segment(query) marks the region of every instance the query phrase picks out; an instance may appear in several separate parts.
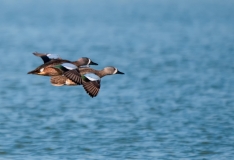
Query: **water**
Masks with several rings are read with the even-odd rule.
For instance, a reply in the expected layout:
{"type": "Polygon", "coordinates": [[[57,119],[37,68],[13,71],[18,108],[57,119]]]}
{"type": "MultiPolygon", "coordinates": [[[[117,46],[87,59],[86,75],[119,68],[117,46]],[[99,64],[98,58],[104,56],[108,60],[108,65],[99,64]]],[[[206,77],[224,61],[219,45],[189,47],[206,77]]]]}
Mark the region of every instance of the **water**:
{"type": "Polygon", "coordinates": [[[234,159],[234,73],[234,16],[233,12],[234,2],[230,0],[221,1],[199,0],[194,2],[182,0],[172,1],[157,0],[137,1],[76,1],[23,1],[1,0],[0,5],[0,42],[1,64],[0,75],[1,79],[0,88],[0,159],[46,159],[50,160],[65,159],[165,159],[181,159],[185,160],[196,159],[234,159]],[[126,74],[103,77],[100,93],[96,98],[90,98],[80,86],[72,87],[55,87],[50,85],[48,77],[29,75],[25,74],[42,63],[41,59],[31,55],[34,51],[58,54],[64,59],[75,60],[83,56],[89,57],[100,65],[94,68],[99,69],[111,65],[116,67],[126,74]]]}

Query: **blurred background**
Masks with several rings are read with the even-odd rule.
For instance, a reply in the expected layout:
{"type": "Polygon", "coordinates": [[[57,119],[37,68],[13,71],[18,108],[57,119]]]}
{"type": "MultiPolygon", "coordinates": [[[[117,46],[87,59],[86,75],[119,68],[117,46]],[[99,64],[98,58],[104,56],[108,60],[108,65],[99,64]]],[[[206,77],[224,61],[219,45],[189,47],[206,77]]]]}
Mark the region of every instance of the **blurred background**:
{"type": "Polygon", "coordinates": [[[198,0],[194,1],[178,0],[121,0],[115,1],[101,0],[97,1],[91,0],[64,0],[38,1],[24,0],[20,1],[8,0],[0,0],[0,66],[0,159],[46,159],[51,160],[66,159],[166,159],[234,159],[234,73],[234,0],[198,0]],[[71,87],[54,87],[49,82],[49,77],[27,75],[27,72],[42,64],[42,60],[31,54],[36,51],[57,54],[64,59],[75,60],[83,56],[88,57],[99,64],[95,69],[101,69],[107,66],[114,66],[126,74],[109,76],[102,78],[100,94],[95,98],[90,98],[81,86],[71,87]]]}

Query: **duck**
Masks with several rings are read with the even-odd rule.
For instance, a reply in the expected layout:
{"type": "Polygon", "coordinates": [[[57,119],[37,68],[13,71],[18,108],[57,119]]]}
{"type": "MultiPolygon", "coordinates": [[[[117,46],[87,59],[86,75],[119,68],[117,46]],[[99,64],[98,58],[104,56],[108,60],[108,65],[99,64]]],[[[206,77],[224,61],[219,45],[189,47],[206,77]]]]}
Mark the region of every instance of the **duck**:
{"type": "Polygon", "coordinates": [[[53,66],[59,65],[65,63],[72,64],[76,66],[77,67],[89,65],[98,65],[97,63],[93,62],[90,58],[84,57],[81,58],[76,61],[71,61],[59,58],[56,58],[54,59],[50,57],[57,57],[54,55],[50,55],[46,54],[44,55],[36,53],[37,54],[33,54],[42,58],[44,62],[44,64],[40,65],[40,66],[33,70],[28,72],[28,74],[34,74],[44,76],[57,76],[62,74],[64,72],[53,66]],[[49,58],[49,62],[48,60],[49,58]]]}
{"type": "Polygon", "coordinates": [[[62,86],[64,85],[73,86],[82,84],[84,89],[91,98],[92,96],[92,98],[97,96],[99,92],[101,83],[101,78],[102,78],[108,75],[120,74],[124,74],[123,72],[119,71],[116,67],[110,66],[108,66],[101,70],[96,70],[92,68],[85,67],[76,69],[77,70],[72,70],[65,72],[64,71],[64,75],[55,76],[51,77],[50,81],[52,85],[57,86],[62,86]],[[79,77],[79,79],[75,76],[80,76],[82,80],[82,82],[79,81],[80,79],[79,77]],[[72,76],[67,74],[71,74],[72,72],[72,76]],[[78,81],[77,80],[75,79],[78,79],[78,81]]]}

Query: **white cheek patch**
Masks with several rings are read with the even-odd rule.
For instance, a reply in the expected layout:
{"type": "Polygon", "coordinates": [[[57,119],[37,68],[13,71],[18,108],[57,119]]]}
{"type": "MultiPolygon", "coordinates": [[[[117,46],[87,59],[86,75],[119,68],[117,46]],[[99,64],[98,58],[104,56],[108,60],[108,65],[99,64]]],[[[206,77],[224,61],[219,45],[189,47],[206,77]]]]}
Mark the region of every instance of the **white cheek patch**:
{"type": "Polygon", "coordinates": [[[70,63],[64,63],[60,65],[62,65],[62,66],[69,70],[72,70],[77,68],[78,67],[70,63]]]}
{"type": "Polygon", "coordinates": [[[89,65],[91,61],[89,58],[88,65],[89,65]]]}
{"type": "Polygon", "coordinates": [[[86,73],[88,74],[83,75],[91,81],[95,81],[100,80],[100,77],[95,74],[91,73],[86,73]]]}
{"type": "Polygon", "coordinates": [[[113,74],[116,74],[118,70],[116,67],[115,70],[113,74]]]}
{"type": "Polygon", "coordinates": [[[47,54],[47,57],[50,59],[59,59],[60,57],[56,54],[47,54]]]}
{"type": "Polygon", "coordinates": [[[40,72],[43,72],[44,70],[44,68],[40,69],[40,72]]]}

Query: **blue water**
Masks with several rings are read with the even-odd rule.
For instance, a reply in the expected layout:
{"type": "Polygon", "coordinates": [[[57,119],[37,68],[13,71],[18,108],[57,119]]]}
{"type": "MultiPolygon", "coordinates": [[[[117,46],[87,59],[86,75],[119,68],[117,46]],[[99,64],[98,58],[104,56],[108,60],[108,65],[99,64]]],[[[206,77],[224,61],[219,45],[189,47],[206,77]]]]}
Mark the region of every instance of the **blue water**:
{"type": "Polygon", "coordinates": [[[198,0],[194,1],[178,0],[174,1],[164,0],[140,0],[132,1],[128,0],[112,1],[103,0],[97,1],[92,0],[70,1],[55,0],[49,1],[25,1],[1,0],[0,5],[0,66],[0,160],[11,159],[33,160],[82,159],[131,159],[148,160],[159,159],[163,160],[180,159],[229,160],[234,158],[234,32],[234,0],[198,0]],[[83,56],[89,57],[95,62],[100,64],[94,68],[99,69],[112,65],[126,74],[109,76],[102,78],[100,94],[95,98],[90,98],[80,86],[72,87],[54,87],[49,82],[49,77],[30,75],[25,74],[42,63],[41,59],[32,55],[34,51],[58,54],[64,59],[75,60],[83,56]]]}

